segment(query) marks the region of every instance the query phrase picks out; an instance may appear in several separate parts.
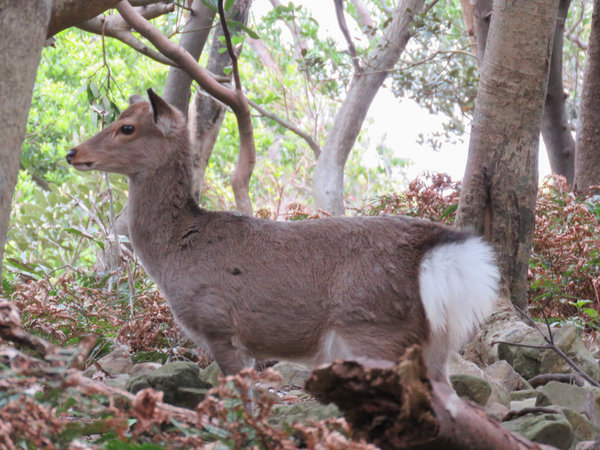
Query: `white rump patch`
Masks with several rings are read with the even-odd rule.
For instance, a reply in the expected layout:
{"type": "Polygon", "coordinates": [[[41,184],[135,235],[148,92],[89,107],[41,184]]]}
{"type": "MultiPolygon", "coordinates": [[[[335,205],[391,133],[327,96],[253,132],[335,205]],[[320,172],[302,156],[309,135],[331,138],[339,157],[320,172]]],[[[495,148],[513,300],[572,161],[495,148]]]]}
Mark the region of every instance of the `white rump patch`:
{"type": "Polygon", "coordinates": [[[448,243],[434,248],[427,253],[420,265],[419,284],[421,297],[433,337],[439,339],[439,342],[448,342],[448,350],[457,350],[465,343],[469,336],[491,312],[498,295],[500,277],[492,248],[479,237],[471,237],[462,242],[448,243]]]}

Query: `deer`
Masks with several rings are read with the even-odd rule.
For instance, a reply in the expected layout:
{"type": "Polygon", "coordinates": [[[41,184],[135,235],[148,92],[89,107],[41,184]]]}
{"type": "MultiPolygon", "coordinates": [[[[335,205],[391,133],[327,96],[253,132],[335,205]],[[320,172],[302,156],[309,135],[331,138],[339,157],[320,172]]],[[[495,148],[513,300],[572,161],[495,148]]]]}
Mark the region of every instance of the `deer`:
{"type": "Polygon", "coordinates": [[[288,360],[314,367],[338,359],[368,358],[398,361],[408,347],[420,344],[429,378],[448,383],[447,362],[449,355],[461,348],[491,312],[499,291],[500,275],[492,247],[473,233],[424,219],[397,215],[361,217],[329,217],[298,221],[279,221],[256,218],[236,212],[214,211],[201,208],[193,198],[188,129],[183,115],[148,88],[148,102],[138,97],[111,125],[66,153],[66,162],[79,171],[98,170],[126,175],[129,180],[128,229],[131,243],[144,268],[164,296],[177,322],[192,340],[211,354],[225,376],[253,366],[256,360],[288,360]]]}

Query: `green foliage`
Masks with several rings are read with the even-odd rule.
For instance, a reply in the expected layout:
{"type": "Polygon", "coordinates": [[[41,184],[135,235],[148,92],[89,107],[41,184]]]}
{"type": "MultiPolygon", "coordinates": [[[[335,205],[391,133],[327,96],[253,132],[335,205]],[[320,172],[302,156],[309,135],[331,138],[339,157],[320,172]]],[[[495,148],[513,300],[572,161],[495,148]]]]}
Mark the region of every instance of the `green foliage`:
{"type": "Polygon", "coordinates": [[[439,2],[427,14],[418,16],[413,23],[416,32],[402,56],[399,69],[393,73],[393,90],[397,96],[407,96],[426,108],[432,113],[445,115],[447,119],[444,125],[445,137],[440,134],[422,137],[422,141],[437,149],[441,145],[440,138],[448,139],[452,136],[460,137],[471,120],[479,80],[476,57],[464,29],[461,5],[458,0],[453,0],[448,2],[439,2]]]}
{"type": "Polygon", "coordinates": [[[578,197],[568,191],[565,180],[559,177],[547,179],[541,189],[538,196],[533,252],[530,262],[531,284],[528,303],[537,311],[544,309],[548,316],[567,317],[577,314],[583,324],[597,329],[599,323],[596,315],[590,309],[591,305],[598,309],[600,286],[600,249],[598,242],[600,200],[599,196],[578,197]]]}
{"type": "MultiPolygon", "coordinates": [[[[111,192],[107,191],[104,175],[95,173],[65,181],[61,186],[51,185],[48,191],[34,189],[31,185],[16,193],[13,203],[13,209],[5,253],[5,276],[12,280],[16,273],[25,274],[36,279],[40,279],[65,268],[91,267],[96,259],[96,253],[104,250],[105,242],[109,236],[110,213],[109,208],[111,194],[117,211],[121,209],[125,201],[125,193],[126,185],[122,177],[113,177],[111,192]]],[[[27,180],[22,180],[22,186],[27,186],[27,180]]]]}

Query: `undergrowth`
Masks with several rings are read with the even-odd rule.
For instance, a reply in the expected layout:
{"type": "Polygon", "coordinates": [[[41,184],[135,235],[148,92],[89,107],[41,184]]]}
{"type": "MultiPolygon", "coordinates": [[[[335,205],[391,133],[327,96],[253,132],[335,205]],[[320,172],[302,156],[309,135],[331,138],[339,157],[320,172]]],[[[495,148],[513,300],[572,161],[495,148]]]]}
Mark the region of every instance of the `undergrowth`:
{"type": "MultiPolygon", "coordinates": [[[[244,394],[251,383],[274,376],[269,370],[259,373],[248,371],[224,380],[186,420],[160,408],[161,393],[141,390],[133,399],[74,382],[75,360],[85,354],[80,368],[88,367],[117,346],[129,347],[135,362],[186,359],[205,367],[211,359],[186,339],[174,320],[161,294],[148,283],[142,269],[132,256],[124,250],[122,263],[111,271],[90,275],[69,263],[60,271],[46,270],[42,263],[33,266],[17,259],[18,253],[12,251],[11,276],[3,287],[19,310],[23,328],[49,341],[61,350],[49,360],[21,352],[0,342],[0,448],[98,448],[121,449],[190,448],[216,441],[216,448],[368,448],[366,443],[353,441],[347,424],[342,420],[307,423],[284,429],[271,425],[268,420],[274,396],[262,395],[255,399],[257,407],[252,415],[244,409],[244,394]],[[134,268],[127,274],[126,266],[134,268]]],[[[531,313],[541,315],[542,309],[553,321],[572,322],[595,337],[595,330],[600,329],[600,248],[599,235],[600,201],[598,197],[580,198],[569,192],[562,178],[547,178],[539,191],[534,242],[529,271],[530,282],[529,301],[531,313]]],[[[461,186],[446,175],[430,174],[411,182],[405,192],[375,198],[353,213],[360,215],[403,214],[422,217],[450,224],[454,222],[461,186]]],[[[88,247],[104,249],[101,243],[110,241],[110,233],[104,225],[96,227],[97,236],[85,217],[80,216],[81,227],[68,232],[79,240],[76,248],[56,241],[52,246],[48,261],[62,264],[88,247]]],[[[291,204],[285,214],[285,220],[307,220],[323,216],[300,204],[291,204]]],[[[31,235],[31,217],[27,216],[26,233],[13,228],[14,235],[31,235]]],[[[108,219],[90,204],[89,210],[102,217],[96,223],[106,223],[108,219]]],[[[258,217],[272,218],[271,211],[264,209],[257,212],[258,217]]],[[[45,257],[38,248],[39,262],[45,257]]]]}

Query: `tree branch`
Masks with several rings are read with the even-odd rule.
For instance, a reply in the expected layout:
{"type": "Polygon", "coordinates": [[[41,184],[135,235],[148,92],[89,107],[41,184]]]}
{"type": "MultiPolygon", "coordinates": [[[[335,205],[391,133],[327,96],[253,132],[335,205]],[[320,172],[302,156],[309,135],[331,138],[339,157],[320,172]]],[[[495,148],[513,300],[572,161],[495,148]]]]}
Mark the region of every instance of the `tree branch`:
{"type": "Polygon", "coordinates": [[[531,442],[524,438],[503,428],[499,423],[486,416],[479,407],[461,400],[447,383],[431,381],[427,375],[420,348],[415,345],[406,350],[399,363],[364,359],[357,361],[337,361],[312,371],[305,388],[323,403],[333,402],[338,406],[351,426],[355,437],[374,444],[382,448],[434,448],[457,449],[485,448],[504,449],[550,449],[551,447],[531,442]]]}
{"type": "MultiPolygon", "coordinates": [[[[156,61],[166,65],[175,66],[174,62],[145,44],[134,36],[130,31],[131,27],[118,15],[112,15],[106,16],[102,14],[76,25],[82,30],[97,34],[111,37],[117,39],[133,48],[135,50],[147,56],[156,61]]],[[[136,8],[139,14],[148,20],[173,11],[175,5],[161,4],[157,4],[144,7],[136,8]]]]}
{"type": "MultiPolygon", "coordinates": [[[[586,373],[566,354],[554,343],[553,335],[546,318],[546,323],[549,335],[546,336],[535,321],[520,308],[516,305],[513,305],[523,318],[527,322],[540,333],[548,345],[547,348],[551,349],[557,353],[570,366],[587,381],[595,387],[600,387],[600,384],[592,378],[586,373]]],[[[511,345],[534,347],[529,345],[506,342],[506,344],[511,345]]],[[[538,346],[537,346],[539,348],[543,348],[538,346]]]]}
{"type": "MultiPolygon", "coordinates": [[[[75,26],[98,15],[111,8],[115,7],[119,0],[88,0],[84,1],[78,0],[54,0],[52,3],[51,16],[47,31],[47,38],[70,27],[75,26]]],[[[164,0],[132,0],[133,6],[141,6],[166,1],[164,0]]]]}
{"type": "Polygon", "coordinates": [[[340,29],[347,43],[349,52],[352,58],[353,63],[356,73],[360,73],[361,69],[360,65],[358,61],[356,49],[352,41],[350,34],[348,30],[347,25],[344,14],[343,5],[343,0],[334,0],[337,21],[340,29]]]}
{"type": "Polygon", "coordinates": [[[245,96],[241,90],[234,90],[220,84],[211,77],[209,73],[198,64],[190,54],[168,39],[157,29],[134,9],[127,0],[122,0],[117,5],[118,11],[128,24],[148,40],[164,55],[172,60],[183,70],[187,73],[208,93],[231,108],[237,119],[240,142],[240,149],[236,166],[232,179],[232,186],[238,210],[247,214],[252,214],[252,206],[249,195],[249,182],[255,163],[255,149],[252,124],[248,102],[245,96]]]}
{"type": "Polygon", "coordinates": [[[219,17],[224,38],[225,38],[226,46],[229,56],[232,62],[232,66],[235,89],[241,92],[242,88],[241,81],[239,73],[238,62],[238,57],[232,46],[231,37],[227,23],[226,17],[224,9],[224,0],[219,0],[218,5],[219,17]]]}
{"type": "Polygon", "coordinates": [[[312,150],[316,159],[318,159],[321,152],[321,148],[313,138],[307,133],[303,131],[291,123],[286,121],[277,115],[266,110],[252,100],[248,99],[249,105],[257,111],[263,116],[268,118],[274,121],[280,125],[296,134],[300,137],[305,140],[312,150]]]}

